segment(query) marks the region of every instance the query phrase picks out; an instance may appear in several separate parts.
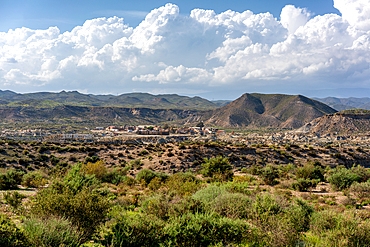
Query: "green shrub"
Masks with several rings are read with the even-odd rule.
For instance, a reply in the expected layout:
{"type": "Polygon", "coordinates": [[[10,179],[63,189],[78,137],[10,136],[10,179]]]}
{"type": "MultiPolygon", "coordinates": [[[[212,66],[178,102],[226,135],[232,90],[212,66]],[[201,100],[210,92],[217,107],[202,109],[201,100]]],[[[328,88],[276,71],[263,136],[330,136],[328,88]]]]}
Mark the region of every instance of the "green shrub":
{"type": "Polygon", "coordinates": [[[23,178],[22,185],[26,187],[30,187],[37,188],[41,186],[44,186],[47,182],[47,176],[41,172],[39,171],[31,171],[24,175],[23,178]]]}
{"type": "Polygon", "coordinates": [[[336,168],[328,178],[329,183],[333,186],[334,189],[338,190],[342,190],[348,188],[352,185],[352,183],[356,181],[360,181],[360,176],[352,171],[352,170],[344,168],[336,168]]]}
{"type": "Polygon", "coordinates": [[[229,163],[228,158],[221,156],[219,156],[215,158],[209,158],[211,159],[204,158],[205,163],[202,164],[202,168],[201,172],[204,176],[214,178],[220,178],[223,180],[229,180],[233,177],[233,173],[231,164],[229,163]]]}
{"type": "Polygon", "coordinates": [[[136,178],[137,181],[141,181],[144,180],[147,185],[152,181],[152,179],[156,178],[156,177],[161,180],[159,181],[164,181],[167,179],[168,175],[163,173],[155,172],[152,171],[148,169],[144,169],[137,173],[136,178]]]}
{"type": "Polygon", "coordinates": [[[257,195],[255,200],[253,204],[252,203],[252,208],[254,215],[254,217],[260,220],[265,220],[269,217],[275,215],[277,215],[283,212],[284,208],[282,205],[281,200],[279,197],[272,196],[271,194],[265,194],[261,195],[257,195]]]}
{"type": "Polygon", "coordinates": [[[149,154],[150,153],[146,150],[141,150],[143,151],[139,152],[140,153],[137,155],[142,156],[149,154]]]}
{"type": "Polygon", "coordinates": [[[41,217],[48,217],[52,215],[59,217],[67,217],[83,234],[85,240],[92,235],[96,230],[100,223],[104,222],[107,213],[110,207],[110,204],[108,200],[102,196],[96,193],[92,193],[85,189],[77,193],[71,190],[67,187],[59,188],[59,192],[52,187],[50,188],[44,189],[38,193],[32,206],[31,211],[32,213],[41,217]]]}
{"type": "Polygon", "coordinates": [[[262,173],[262,169],[263,169],[262,165],[258,164],[254,164],[256,163],[253,164],[249,167],[248,172],[249,173],[253,175],[260,175],[262,173]]]}
{"type": "Polygon", "coordinates": [[[218,186],[213,184],[212,184],[198,191],[192,195],[192,198],[196,200],[202,201],[203,203],[208,204],[212,202],[218,196],[223,193],[226,193],[227,191],[225,187],[218,186]]]}
{"type": "Polygon", "coordinates": [[[165,185],[168,189],[169,191],[174,192],[178,195],[181,196],[191,195],[201,188],[201,181],[194,176],[193,174],[189,173],[176,173],[168,178],[165,183],[165,185]]]}
{"type": "Polygon", "coordinates": [[[147,214],[151,214],[163,220],[167,220],[170,218],[177,217],[186,213],[204,212],[204,204],[198,200],[192,199],[194,198],[188,197],[180,198],[172,194],[159,193],[145,199],[142,204],[142,208],[143,212],[147,214]]]}
{"type": "Polygon", "coordinates": [[[5,247],[19,247],[28,246],[26,239],[22,230],[21,230],[13,223],[9,217],[3,214],[0,214],[0,246],[5,247]]]}
{"type": "Polygon", "coordinates": [[[38,153],[42,153],[48,150],[49,148],[47,146],[41,145],[37,150],[38,153]]]}
{"type": "Polygon", "coordinates": [[[274,185],[278,183],[276,179],[279,178],[279,171],[276,167],[271,165],[268,165],[262,169],[260,176],[264,182],[268,185],[274,185]]]}
{"type": "Polygon", "coordinates": [[[76,192],[80,191],[84,188],[89,187],[96,187],[100,185],[100,181],[95,177],[95,174],[87,174],[82,163],[77,163],[79,164],[74,165],[64,178],[63,181],[64,185],[66,185],[71,190],[76,193],[76,192]]]}
{"type": "Polygon", "coordinates": [[[95,163],[99,161],[101,159],[97,156],[94,156],[90,157],[86,157],[85,160],[86,163],[91,162],[91,163],[95,163]]]}
{"type": "Polygon", "coordinates": [[[78,230],[68,219],[56,217],[42,218],[32,217],[25,220],[22,225],[28,242],[31,246],[49,247],[72,246],[80,246],[82,234],[78,230]]]}
{"type": "Polygon", "coordinates": [[[297,168],[296,173],[296,177],[299,179],[305,179],[307,180],[318,179],[321,181],[325,181],[323,169],[321,168],[320,164],[306,164],[302,167],[297,168]]]}
{"type": "Polygon", "coordinates": [[[247,218],[251,212],[250,213],[251,203],[252,203],[248,196],[239,193],[235,193],[225,192],[215,198],[209,205],[209,209],[213,211],[222,216],[235,219],[242,218],[247,218]]]}
{"type": "Polygon", "coordinates": [[[148,247],[155,246],[159,246],[163,237],[163,232],[164,222],[156,217],[150,214],[149,215],[133,212],[128,212],[115,217],[115,221],[110,227],[110,232],[105,236],[105,240],[102,242],[107,246],[124,246],[141,247],[143,246],[148,247]]]}
{"type": "Polygon", "coordinates": [[[355,182],[351,185],[350,189],[350,193],[351,192],[360,199],[362,199],[366,197],[370,197],[370,183],[369,181],[364,183],[359,183],[355,182]]]}
{"type": "Polygon", "coordinates": [[[124,182],[127,178],[126,176],[127,172],[125,169],[121,168],[116,168],[107,172],[103,178],[102,177],[102,182],[111,183],[117,185],[122,182],[124,182]]]}
{"type": "Polygon", "coordinates": [[[370,240],[370,220],[361,220],[356,212],[357,211],[349,211],[342,213],[327,210],[314,213],[313,215],[309,232],[305,234],[304,241],[310,246],[316,246],[320,247],[327,246],[354,246],[358,247],[365,246],[369,246],[370,240]]]}
{"type": "Polygon", "coordinates": [[[3,195],[3,196],[5,203],[9,204],[12,208],[17,209],[20,205],[22,201],[22,199],[26,198],[26,196],[16,191],[12,191],[14,192],[5,192],[3,195]]]}
{"type": "Polygon", "coordinates": [[[358,166],[353,166],[351,169],[352,172],[358,175],[359,178],[357,182],[362,183],[360,182],[365,182],[370,178],[370,174],[369,170],[363,167],[364,166],[356,165],[358,166]]]}
{"type": "Polygon", "coordinates": [[[17,189],[17,185],[21,184],[24,173],[25,172],[13,170],[9,170],[5,173],[0,173],[0,189],[3,190],[13,189],[17,189]]]}
{"type": "Polygon", "coordinates": [[[151,171],[153,170],[146,169],[141,170],[138,174],[137,172],[136,179],[137,181],[141,181],[144,180],[146,184],[149,184],[151,180],[155,178],[156,177],[155,172],[151,171]]]}
{"type": "Polygon", "coordinates": [[[214,214],[198,214],[200,213],[193,214],[189,213],[172,219],[168,222],[163,231],[166,237],[165,242],[167,245],[176,246],[208,246],[215,245],[219,246],[243,244],[252,244],[256,242],[256,237],[252,228],[249,224],[244,221],[236,219],[231,219],[224,217],[220,217],[214,214]]]}
{"type": "Polygon", "coordinates": [[[320,180],[318,179],[311,179],[299,178],[297,181],[292,183],[292,188],[297,191],[306,191],[310,188],[312,188],[316,187],[320,180]]]}
{"type": "Polygon", "coordinates": [[[50,161],[51,165],[55,166],[56,165],[59,163],[60,159],[52,155],[50,155],[50,161]]]}
{"type": "Polygon", "coordinates": [[[143,162],[139,159],[135,159],[137,160],[131,160],[130,163],[131,166],[136,169],[140,168],[143,164],[143,162]]]}
{"type": "Polygon", "coordinates": [[[306,202],[299,199],[295,199],[294,203],[289,209],[287,213],[287,215],[289,220],[293,225],[294,229],[298,232],[304,232],[309,230],[310,225],[311,217],[314,212],[314,210],[312,206],[311,206],[306,202]]]}
{"type": "Polygon", "coordinates": [[[222,184],[222,186],[228,191],[234,193],[240,193],[250,195],[252,192],[249,186],[249,182],[253,181],[256,179],[254,177],[244,176],[234,176],[232,183],[231,181],[222,184]]]}

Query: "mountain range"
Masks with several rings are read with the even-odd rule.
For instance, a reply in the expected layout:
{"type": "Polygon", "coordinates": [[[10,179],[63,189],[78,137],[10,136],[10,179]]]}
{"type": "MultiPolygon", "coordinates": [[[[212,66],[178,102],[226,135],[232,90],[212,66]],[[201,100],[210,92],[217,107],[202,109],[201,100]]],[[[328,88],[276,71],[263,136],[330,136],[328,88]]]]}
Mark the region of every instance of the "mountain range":
{"type": "Polygon", "coordinates": [[[175,94],[159,95],[153,95],[146,93],[132,93],[115,96],[111,95],[89,95],[80,93],[76,91],[55,93],[45,92],[25,94],[19,94],[9,91],[0,91],[0,118],[3,123],[10,122],[70,123],[109,124],[157,124],[167,122],[192,125],[201,121],[212,126],[241,128],[239,127],[258,128],[262,127],[281,128],[298,128],[318,117],[337,112],[332,108],[318,101],[299,95],[267,94],[248,93],[244,94],[239,98],[231,102],[224,101],[212,102],[199,97],[180,96],[175,94]]]}
{"type": "Polygon", "coordinates": [[[325,98],[312,98],[314,99],[330,106],[338,111],[346,110],[351,109],[361,109],[370,110],[370,98],[366,97],[362,98],[353,98],[355,97],[345,98],[327,97],[325,98]]]}
{"type": "Polygon", "coordinates": [[[201,110],[214,109],[220,106],[200,97],[190,97],[173,94],[157,95],[153,95],[146,93],[129,93],[116,96],[110,95],[89,95],[80,93],[76,91],[66,92],[65,90],[58,93],[42,92],[23,94],[19,94],[9,91],[0,91],[0,106],[18,107],[19,106],[34,107],[38,108],[53,107],[65,105],[74,106],[84,106],[88,107],[93,106],[103,106],[133,108],[171,109],[201,110]]]}

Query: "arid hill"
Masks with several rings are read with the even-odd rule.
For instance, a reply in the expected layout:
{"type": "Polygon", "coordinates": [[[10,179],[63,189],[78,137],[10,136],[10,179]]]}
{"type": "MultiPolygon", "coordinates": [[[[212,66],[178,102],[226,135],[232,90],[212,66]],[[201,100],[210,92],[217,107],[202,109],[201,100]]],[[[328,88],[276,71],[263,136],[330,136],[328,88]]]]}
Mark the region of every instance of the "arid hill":
{"type": "Polygon", "coordinates": [[[193,119],[201,120],[208,124],[213,124],[217,126],[230,127],[250,127],[254,128],[263,127],[286,128],[298,128],[318,117],[335,112],[337,111],[324,104],[300,95],[266,94],[250,94],[246,93],[236,100],[220,108],[211,111],[207,111],[197,118],[194,115],[193,119]]]}
{"type": "Polygon", "coordinates": [[[332,114],[326,115],[316,119],[305,125],[301,128],[297,130],[299,132],[317,134],[319,135],[336,133],[341,134],[349,134],[370,131],[370,111],[361,109],[354,109],[352,110],[346,110],[332,114]]]}

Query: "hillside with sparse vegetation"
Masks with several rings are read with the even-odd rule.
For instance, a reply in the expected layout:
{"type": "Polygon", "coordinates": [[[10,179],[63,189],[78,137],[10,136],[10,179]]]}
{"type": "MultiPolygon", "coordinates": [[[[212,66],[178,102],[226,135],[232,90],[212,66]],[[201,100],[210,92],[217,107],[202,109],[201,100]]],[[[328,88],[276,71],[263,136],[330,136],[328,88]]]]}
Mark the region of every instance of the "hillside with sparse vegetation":
{"type": "Polygon", "coordinates": [[[54,143],[19,142],[5,139],[1,144],[0,192],[2,196],[0,207],[0,246],[86,246],[106,247],[125,246],[368,246],[370,233],[369,209],[370,197],[369,170],[363,167],[344,162],[351,158],[368,157],[369,148],[346,149],[342,147],[329,145],[323,148],[292,144],[283,146],[259,144],[248,146],[238,143],[216,143],[186,142],[143,145],[138,144],[54,143]],[[337,160],[333,163],[327,163],[323,155],[337,160]],[[183,165],[188,160],[192,160],[192,166],[183,165]]]}

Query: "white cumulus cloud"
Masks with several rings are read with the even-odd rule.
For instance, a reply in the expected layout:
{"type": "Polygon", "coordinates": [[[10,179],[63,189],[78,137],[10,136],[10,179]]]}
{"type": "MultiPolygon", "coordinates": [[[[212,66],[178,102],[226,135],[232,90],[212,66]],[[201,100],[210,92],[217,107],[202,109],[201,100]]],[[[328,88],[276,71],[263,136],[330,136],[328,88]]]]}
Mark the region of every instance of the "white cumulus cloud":
{"type": "Polygon", "coordinates": [[[163,92],[180,90],[177,92],[213,92],[220,97],[227,91],[233,90],[239,93],[246,91],[273,91],[296,90],[315,87],[347,87],[368,85],[370,66],[370,5],[368,0],[334,0],[334,5],[343,15],[330,14],[314,16],[307,10],[298,6],[288,5],[283,8],[279,19],[268,13],[255,14],[248,10],[241,13],[230,10],[217,14],[213,10],[193,9],[189,16],[180,15],[178,6],[170,4],[152,10],[137,27],[129,27],[122,18],[110,17],[88,20],[81,26],[77,26],[69,32],[60,33],[58,27],[51,27],[45,30],[33,30],[26,28],[19,28],[0,33],[0,87],[17,91],[62,90],[83,90],[94,93],[110,93],[135,91],[163,92]]]}

